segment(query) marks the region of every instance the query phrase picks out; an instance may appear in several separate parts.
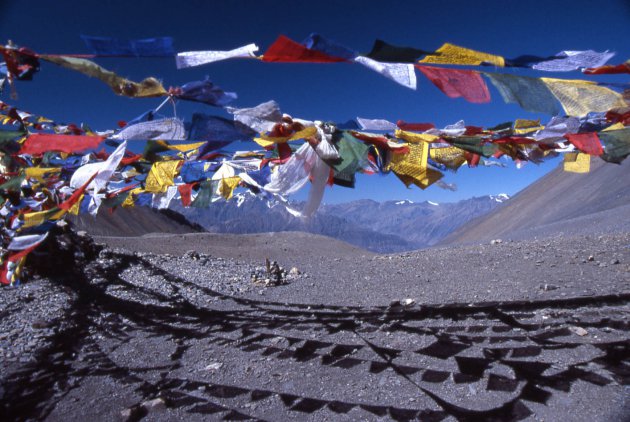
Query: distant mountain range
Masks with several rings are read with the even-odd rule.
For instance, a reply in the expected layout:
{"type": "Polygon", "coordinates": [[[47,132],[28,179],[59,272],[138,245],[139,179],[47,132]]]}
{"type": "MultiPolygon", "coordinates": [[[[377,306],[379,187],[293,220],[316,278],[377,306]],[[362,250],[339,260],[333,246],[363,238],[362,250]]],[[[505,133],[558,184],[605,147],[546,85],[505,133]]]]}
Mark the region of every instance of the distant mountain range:
{"type": "Polygon", "coordinates": [[[442,244],[455,244],[484,242],[494,239],[523,239],[561,235],[590,235],[615,232],[630,232],[630,158],[619,164],[607,163],[598,158],[593,158],[590,173],[580,174],[564,172],[561,165],[514,196],[506,205],[476,219],[469,224],[454,231],[441,241],[442,244]]]}
{"type": "Polygon", "coordinates": [[[368,199],[339,204],[323,205],[310,220],[292,216],[281,203],[262,199],[251,194],[236,194],[231,201],[214,202],[209,208],[184,208],[178,205],[171,206],[173,210],[181,214],[188,220],[214,233],[236,233],[240,234],[268,232],[301,231],[332,237],[375,252],[384,253],[418,249],[434,245],[454,230],[479,216],[487,213],[509,200],[509,196],[505,194],[472,198],[454,203],[440,204],[428,201],[417,203],[407,200],[379,202],[368,199]]]}

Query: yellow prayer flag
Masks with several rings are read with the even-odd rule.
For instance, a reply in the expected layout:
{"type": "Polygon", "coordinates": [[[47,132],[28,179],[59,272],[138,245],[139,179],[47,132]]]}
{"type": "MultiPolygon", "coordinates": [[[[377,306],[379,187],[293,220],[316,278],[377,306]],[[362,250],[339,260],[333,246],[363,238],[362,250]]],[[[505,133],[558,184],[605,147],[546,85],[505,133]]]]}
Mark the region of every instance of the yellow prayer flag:
{"type": "Polygon", "coordinates": [[[567,115],[580,117],[585,115],[590,112],[605,112],[617,107],[625,107],[626,103],[623,99],[622,95],[608,88],[596,85],[594,82],[583,80],[567,80],[551,78],[539,78],[549,89],[561,104],[567,115]]]}
{"type": "Polygon", "coordinates": [[[465,155],[465,151],[457,147],[449,146],[450,147],[430,148],[429,153],[432,160],[436,162],[444,165],[448,168],[452,170],[456,170],[463,165],[466,161],[465,155]]]}
{"type": "Polygon", "coordinates": [[[540,120],[516,119],[514,126],[514,133],[518,134],[522,134],[531,132],[544,129],[544,126],[540,124],[540,120]]]}
{"type": "Polygon", "coordinates": [[[579,173],[590,173],[590,155],[582,153],[565,153],[564,158],[564,171],[568,172],[579,173]]]}
{"type": "Polygon", "coordinates": [[[84,198],[84,194],[81,194],[79,198],[71,207],[68,211],[68,213],[75,215],[79,215],[81,204],[84,198]]]}
{"type": "Polygon", "coordinates": [[[387,169],[392,170],[407,187],[414,184],[423,189],[441,178],[442,174],[438,171],[427,168],[427,164],[429,152],[429,144],[425,142],[407,144],[410,152],[406,154],[393,154],[387,169]]]}
{"type": "Polygon", "coordinates": [[[253,140],[260,145],[265,148],[274,144],[279,143],[283,143],[296,140],[304,139],[313,136],[317,135],[317,129],[311,126],[297,132],[289,137],[273,137],[263,134],[259,137],[253,140]]]}
{"type": "Polygon", "coordinates": [[[54,209],[43,211],[22,214],[24,223],[22,228],[27,228],[37,226],[47,221],[52,220],[57,220],[63,216],[66,212],[65,210],[61,210],[55,207],[54,209]]]}
{"type": "Polygon", "coordinates": [[[143,188],[139,187],[131,190],[121,205],[124,208],[130,208],[135,206],[135,199],[138,194],[145,192],[143,188]]]}
{"type": "Polygon", "coordinates": [[[233,192],[240,182],[241,178],[237,176],[233,176],[235,177],[222,178],[219,183],[218,192],[227,200],[231,199],[233,192]]]}
{"type": "Polygon", "coordinates": [[[174,185],[174,181],[173,180],[177,172],[179,166],[182,161],[178,160],[172,160],[168,161],[161,161],[153,163],[145,182],[145,191],[151,193],[162,193],[166,191],[168,187],[174,185]]]}
{"type": "Polygon", "coordinates": [[[176,150],[182,152],[186,152],[200,147],[204,145],[206,142],[200,142],[196,143],[187,144],[175,145],[168,145],[168,148],[172,150],[176,150]]]}
{"type": "Polygon", "coordinates": [[[495,55],[484,53],[458,46],[449,43],[445,43],[436,51],[439,55],[428,55],[423,59],[418,62],[423,63],[449,64],[462,65],[479,65],[483,63],[489,63],[501,67],[505,67],[505,61],[503,57],[495,55]]]}
{"type": "Polygon", "coordinates": [[[421,133],[408,132],[403,130],[397,129],[395,132],[395,137],[406,141],[411,143],[428,142],[428,143],[435,142],[439,141],[439,136],[429,134],[421,133]]]}
{"type": "Polygon", "coordinates": [[[168,93],[157,79],[150,77],[138,82],[128,80],[110,71],[87,59],[63,56],[59,56],[39,55],[41,59],[54,63],[60,66],[74,70],[90,77],[94,77],[109,85],[116,94],[131,97],[149,97],[166,96],[168,93]]]}
{"type": "Polygon", "coordinates": [[[626,128],[623,123],[619,122],[618,122],[602,130],[602,132],[620,130],[622,130],[626,128]]]}
{"type": "Polygon", "coordinates": [[[41,182],[44,182],[46,177],[50,175],[60,173],[61,168],[52,168],[30,167],[25,168],[25,174],[27,178],[32,178],[36,179],[41,182]]]}

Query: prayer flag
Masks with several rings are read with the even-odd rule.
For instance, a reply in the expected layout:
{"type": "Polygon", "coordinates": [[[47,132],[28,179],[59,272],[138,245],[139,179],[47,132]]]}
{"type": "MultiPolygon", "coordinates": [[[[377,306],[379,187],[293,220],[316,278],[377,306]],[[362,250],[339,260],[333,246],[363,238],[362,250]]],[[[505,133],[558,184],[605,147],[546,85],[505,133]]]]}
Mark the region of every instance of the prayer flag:
{"type": "Polygon", "coordinates": [[[599,86],[592,82],[581,80],[568,80],[548,78],[539,78],[560,102],[567,115],[574,116],[582,116],[592,112],[605,112],[616,107],[624,107],[626,104],[621,95],[616,92],[604,87],[599,86]]]}
{"type": "Polygon", "coordinates": [[[104,68],[89,60],[79,58],[60,56],[40,55],[42,59],[79,72],[87,76],[96,78],[109,85],[116,94],[131,97],[155,97],[168,95],[168,93],[157,79],[150,77],[145,79],[140,82],[134,82],[126,79],[104,68]]]}
{"type": "Polygon", "coordinates": [[[503,57],[495,55],[484,53],[458,46],[448,43],[444,43],[436,52],[436,54],[427,56],[418,62],[423,63],[449,64],[462,65],[474,65],[489,64],[501,67],[505,66],[505,61],[503,57]]]}
{"type": "Polygon", "coordinates": [[[525,110],[535,112],[541,112],[553,115],[559,114],[558,101],[549,88],[541,79],[514,75],[484,72],[484,75],[489,78],[492,83],[500,93],[506,103],[513,103],[517,104],[525,110]]]}
{"type": "Polygon", "coordinates": [[[563,165],[564,171],[568,172],[577,173],[588,173],[590,170],[590,155],[581,153],[565,153],[563,160],[564,160],[563,165]]]}
{"type": "Polygon", "coordinates": [[[567,140],[582,152],[586,154],[600,156],[603,152],[602,146],[600,141],[596,133],[590,132],[591,133],[567,134],[564,136],[567,140]]]}
{"type": "Polygon", "coordinates": [[[374,60],[382,62],[403,63],[413,63],[422,56],[428,54],[433,54],[431,52],[409,47],[400,47],[389,44],[377,38],[374,43],[371,52],[365,56],[374,60]]]}
{"type": "Polygon", "coordinates": [[[451,98],[462,97],[468,101],[474,103],[486,103],[490,101],[490,94],[486,84],[478,72],[469,70],[450,69],[415,65],[426,77],[446,95],[451,98]]]}
{"type": "Polygon", "coordinates": [[[178,69],[187,68],[220,61],[232,58],[255,58],[255,54],[259,49],[256,44],[250,44],[228,51],[193,51],[177,53],[176,60],[176,65],[178,69]]]}
{"type": "Polygon", "coordinates": [[[310,50],[306,47],[294,41],[283,35],[280,35],[264,54],[261,60],[268,62],[282,62],[293,63],[304,62],[319,63],[340,62],[347,61],[344,58],[331,56],[316,50],[310,50]]]}
{"type": "Polygon", "coordinates": [[[38,155],[50,151],[58,151],[68,153],[74,153],[96,148],[105,138],[101,136],[71,135],[63,135],[38,133],[29,135],[20,150],[20,154],[38,155]]]}

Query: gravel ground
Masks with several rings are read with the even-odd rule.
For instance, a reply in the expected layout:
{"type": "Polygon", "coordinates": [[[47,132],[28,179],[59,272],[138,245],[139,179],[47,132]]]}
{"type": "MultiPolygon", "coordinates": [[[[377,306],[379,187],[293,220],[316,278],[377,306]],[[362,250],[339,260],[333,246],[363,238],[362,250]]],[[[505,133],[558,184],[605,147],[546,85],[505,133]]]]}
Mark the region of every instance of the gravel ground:
{"type": "Polygon", "coordinates": [[[622,421],[630,416],[630,233],[498,242],[378,256],[320,236],[291,233],[245,236],[189,235],[147,236],[136,238],[97,238],[109,246],[93,246],[90,238],[67,231],[54,237],[46,247],[55,254],[41,253],[34,262],[30,282],[16,288],[4,288],[0,294],[1,420],[140,420],[416,420],[513,420],[622,421]],[[274,269],[274,259],[285,269],[274,269]]]}

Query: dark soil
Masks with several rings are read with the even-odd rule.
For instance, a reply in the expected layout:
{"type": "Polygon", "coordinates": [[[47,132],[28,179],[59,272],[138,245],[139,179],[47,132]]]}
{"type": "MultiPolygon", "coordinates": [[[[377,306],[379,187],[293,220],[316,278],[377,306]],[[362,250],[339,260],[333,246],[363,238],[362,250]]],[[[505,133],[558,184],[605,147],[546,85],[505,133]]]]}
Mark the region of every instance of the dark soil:
{"type": "Polygon", "coordinates": [[[93,245],[90,238],[67,231],[56,235],[32,263],[30,283],[0,291],[1,420],[306,420],[513,420],[620,421],[630,415],[630,233],[565,237],[425,250],[381,257],[326,238],[301,233],[243,236],[224,236],[203,234],[146,236],[137,238],[101,238],[109,247],[93,245]],[[252,273],[266,272],[265,257],[285,267],[287,275],[279,286],[252,282],[252,273]]]}

